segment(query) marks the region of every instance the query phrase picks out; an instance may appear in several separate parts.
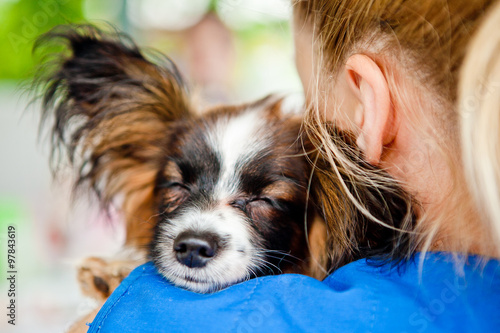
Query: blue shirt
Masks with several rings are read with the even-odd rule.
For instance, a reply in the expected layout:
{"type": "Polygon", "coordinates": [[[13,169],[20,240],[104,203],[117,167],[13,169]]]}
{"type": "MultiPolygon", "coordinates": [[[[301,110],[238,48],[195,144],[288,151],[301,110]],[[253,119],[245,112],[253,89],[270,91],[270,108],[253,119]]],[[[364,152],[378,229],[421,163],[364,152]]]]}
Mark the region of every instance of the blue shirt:
{"type": "Polygon", "coordinates": [[[235,285],[214,294],[199,294],[177,288],[158,274],[151,263],[144,264],[133,271],[112,294],[90,326],[89,332],[326,332],[500,332],[500,260],[490,260],[485,263],[475,256],[468,257],[464,266],[459,266],[458,273],[450,253],[428,253],[421,269],[419,267],[420,255],[398,269],[389,264],[378,266],[371,265],[367,260],[360,260],[342,267],[321,282],[303,275],[289,274],[257,278],[235,285]]]}

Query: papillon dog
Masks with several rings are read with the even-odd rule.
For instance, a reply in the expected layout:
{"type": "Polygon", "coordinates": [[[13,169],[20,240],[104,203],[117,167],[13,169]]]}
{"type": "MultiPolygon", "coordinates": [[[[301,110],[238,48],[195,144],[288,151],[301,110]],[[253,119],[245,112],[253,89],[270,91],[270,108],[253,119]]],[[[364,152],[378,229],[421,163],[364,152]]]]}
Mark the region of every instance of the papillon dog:
{"type": "MultiPolygon", "coordinates": [[[[177,286],[201,293],[214,292],[231,285],[257,276],[290,272],[307,274],[320,278],[330,269],[329,252],[336,247],[328,243],[331,238],[321,217],[323,209],[309,190],[317,182],[338,182],[338,211],[352,220],[357,217],[360,222],[359,234],[367,249],[384,249],[392,243],[394,230],[365,225],[367,220],[360,211],[351,205],[339,180],[314,175],[314,166],[318,159],[309,139],[302,131],[302,113],[287,112],[282,98],[272,96],[250,103],[233,106],[220,106],[201,112],[193,105],[181,76],[172,61],[158,54],[148,57],[127,37],[118,33],[105,33],[91,26],[57,28],[39,40],[37,46],[53,45],[55,41],[62,41],[63,51],[56,53],[54,60],[45,62],[38,80],[42,93],[44,121],[53,119],[52,140],[54,148],[64,148],[77,172],[76,186],[86,186],[95,193],[104,207],[117,206],[126,220],[126,245],[140,252],[146,249],[145,260],[152,260],[160,274],[177,286]]],[[[405,198],[397,193],[380,193],[365,186],[354,190],[370,192],[372,214],[397,228],[405,198]]],[[[92,284],[106,295],[111,291],[101,277],[94,277],[92,284]]],[[[346,178],[349,187],[356,186],[346,178]]],[[[342,224],[341,220],[327,222],[342,224]]]]}

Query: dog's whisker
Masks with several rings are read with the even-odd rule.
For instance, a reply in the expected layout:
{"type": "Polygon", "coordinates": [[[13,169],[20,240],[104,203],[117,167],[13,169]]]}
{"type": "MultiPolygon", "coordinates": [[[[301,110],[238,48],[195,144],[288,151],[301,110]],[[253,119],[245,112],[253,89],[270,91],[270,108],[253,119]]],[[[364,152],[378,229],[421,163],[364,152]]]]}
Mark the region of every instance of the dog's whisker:
{"type": "Polygon", "coordinates": [[[260,258],[256,261],[259,263],[263,265],[263,267],[270,269],[272,271],[274,270],[271,268],[274,268],[281,273],[282,271],[278,266],[270,262],[260,258]]]}
{"type": "Polygon", "coordinates": [[[297,260],[301,261],[302,259],[296,256],[295,256],[288,252],[285,252],[277,250],[269,250],[265,249],[263,250],[262,250],[265,254],[272,253],[281,255],[287,257],[297,260]]]}

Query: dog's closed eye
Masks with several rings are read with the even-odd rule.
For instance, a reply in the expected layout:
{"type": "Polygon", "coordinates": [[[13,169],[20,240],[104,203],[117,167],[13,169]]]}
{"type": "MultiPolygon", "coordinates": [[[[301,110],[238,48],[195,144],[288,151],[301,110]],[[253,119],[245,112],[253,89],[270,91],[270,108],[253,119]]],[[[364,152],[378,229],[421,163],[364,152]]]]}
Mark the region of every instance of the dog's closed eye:
{"type": "Polygon", "coordinates": [[[275,201],[274,199],[266,197],[255,197],[253,198],[236,200],[232,205],[240,209],[253,219],[258,219],[264,216],[269,215],[270,212],[275,209],[279,209],[279,205],[275,201]]]}
{"type": "Polygon", "coordinates": [[[170,213],[176,209],[190,197],[191,193],[190,186],[183,181],[182,173],[176,163],[172,161],[168,161],[164,169],[163,175],[160,179],[157,189],[160,193],[162,200],[163,212],[170,213]]]}
{"type": "Polygon", "coordinates": [[[188,186],[176,181],[168,181],[164,183],[159,185],[158,188],[162,191],[162,195],[164,208],[164,212],[168,213],[172,212],[188,199],[191,193],[190,189],[188,186]]]}

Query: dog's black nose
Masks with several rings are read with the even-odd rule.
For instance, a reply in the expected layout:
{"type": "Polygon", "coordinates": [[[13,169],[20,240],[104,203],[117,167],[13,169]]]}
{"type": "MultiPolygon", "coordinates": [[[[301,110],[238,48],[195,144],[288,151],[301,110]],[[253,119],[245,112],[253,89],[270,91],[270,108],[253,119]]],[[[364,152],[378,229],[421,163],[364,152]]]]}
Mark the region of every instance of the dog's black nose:
{"type": "Polygon", "coordinates": [[[203,267],[215,256],[217,249],[217,241],[216,237],[210,234],[197,234],[190,232],[186,232],[179,235],[174,242],[174,250],[178,261],[182,264],[191,268],[199,268],[203,267]]]}

